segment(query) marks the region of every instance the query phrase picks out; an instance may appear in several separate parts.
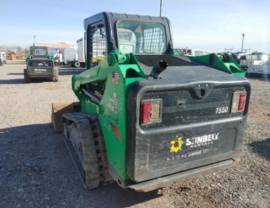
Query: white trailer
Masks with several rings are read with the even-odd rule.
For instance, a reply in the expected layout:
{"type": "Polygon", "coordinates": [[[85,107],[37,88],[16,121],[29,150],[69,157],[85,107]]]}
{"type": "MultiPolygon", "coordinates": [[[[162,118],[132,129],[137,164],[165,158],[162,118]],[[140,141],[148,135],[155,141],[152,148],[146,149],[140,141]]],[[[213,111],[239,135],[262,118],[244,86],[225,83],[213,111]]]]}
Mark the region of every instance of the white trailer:
{"type": "Polygon", "coordinates": [[[73,47],[69,47],[67,48],[48,48],[48,54],[54,57],[55,63],[58,64],[64,65],[68,65],[72,67],[79,67],[79,62],[77,60],[77,55],[76,51],[73,47]]]}
{"type": "Polygon", "coordinates": [[[6,64],[6,52],[0,52],[0,65],[6,64]]]}
{"type": "Polygon", "coordinates": [[[265,53],[257,52],[252,52],[254,53],[247,54],[241,57],[240,59],[240,63],[241,65],[245,64],[247,68],[247,73],[250,74],[257,74],[266,75],[270,75],[270,60],[269,56],[265,53]]]}
{"type": "Polygon", "coordinates": [[[85,42],[85,38],[81,38],[77,40],[77,53],[78,59],[77,59],[80,64],[81,67],[85,67],[85,61],[86,63],[85,54],[85,46],[86,48],[85,42]]]}
{"type": "Polygon", "coordinates": [[[62,53],[63,59],[63,63],[66,65],[71,65],[69,64],[73,65],[77,60],[76,59],[76,50],[73,48],[64,48],[63,51],[63,55],[62,53]]]}

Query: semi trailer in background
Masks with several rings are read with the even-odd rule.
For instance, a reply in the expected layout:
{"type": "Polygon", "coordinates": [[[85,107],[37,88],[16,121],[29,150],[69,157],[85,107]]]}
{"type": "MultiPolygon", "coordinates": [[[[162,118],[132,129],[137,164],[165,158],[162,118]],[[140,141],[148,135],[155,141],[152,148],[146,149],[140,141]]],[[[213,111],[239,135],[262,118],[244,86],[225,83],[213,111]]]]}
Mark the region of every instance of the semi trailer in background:
{"type": "Polygon", "coordinates": [[[80,67],[80,63],[78,61],[76,50],[73,48],[64,48],[63,51],[63,64],[65,65],[69,65],[73,67],[77,67],[76,68],[80,67]]]}
{"type": "Polygon", "coordinates": [[[0,66],[4,64],[6,64],[6,52],[0,52],[0,66]]]}
{"type": "Polygon", "coordinates": [[[85,67],[85,49],[86,45],[85,42],[85,38],[81,38],[77,40],[77,60],[79,63],[81,67],[85,67]]]}
{"type": "Polygon", "coordinates": [[[80,65],[78,63],[77,58],[77,54],[75,48],[50,48],[49,50],[49,54],[54,57],[55,63],[58,65],[68,66],[75,67],[79,67],[80,65]]]}
{"type": "Polygon", "coordinates": [[[80,66],[77,60],[77,53],[75,47],[74,49],[74,44],[66,42],[61,42],[57,43],[37,43],[36,46],[45,47],[49,48],[48,49],[48,55],[52,56],[54,59],[56,65],[61,65],[73,67],[78,67],[80,66]]]}
{"type": "Polygon", "coordinates": [[[246,70],[248,74],[268,75],[270,75],[270,60],[269,56],[265,53],[259,52],[251,52],[249,53],[238,53],[237,56],[239,62],[242,68],[246,70]]]}

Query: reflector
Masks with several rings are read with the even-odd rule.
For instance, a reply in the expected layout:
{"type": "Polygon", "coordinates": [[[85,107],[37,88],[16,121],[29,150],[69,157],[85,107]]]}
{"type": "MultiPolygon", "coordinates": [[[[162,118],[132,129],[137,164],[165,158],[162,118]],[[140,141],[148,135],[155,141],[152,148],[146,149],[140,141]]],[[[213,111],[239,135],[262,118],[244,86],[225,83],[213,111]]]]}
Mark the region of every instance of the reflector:
{"type": "Polygon", "coordinates": [[[161,99],[150,99],[148,100],[144,100],[141,102],[140,111],[140,123],[143,125],[155,123],[161,122],[161,99]]]}
{"type": "Polygon", "coordinates": [[[233,96],[231,112],[233,113],[242,112],[245,110],[246,99],[246,95],[247,95],[246,91],[237,91],[235,92],[234,92],[233,96]]]}

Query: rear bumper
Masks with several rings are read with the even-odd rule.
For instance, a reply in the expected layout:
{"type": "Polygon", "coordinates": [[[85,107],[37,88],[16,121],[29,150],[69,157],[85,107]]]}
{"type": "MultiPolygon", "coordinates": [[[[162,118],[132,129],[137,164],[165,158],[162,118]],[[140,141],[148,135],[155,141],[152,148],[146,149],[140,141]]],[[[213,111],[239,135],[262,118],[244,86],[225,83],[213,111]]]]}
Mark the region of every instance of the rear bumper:
{"type": "Polygon", "coordinates": [[[159,188],[165,187],[171,185],[180,181],[188,177],[192,177],[200,174],[204,174],[212,172],[229,167],[230,166],[238,161],[238,159],[231,159],[229,160],[228,160],[216,163],[201,167],[196,168],[167,176],[162,177],[148,181],[139,183],[132,185],[128,186],[128,188],[132,189],[139,192],[147,192],[155,190],[159,188]]]}
{"type": "Polygon", "coordinates": [[[36,79],[44,78],[48,78],[48,79],[53,77],[53,74],[29,74],[29,78],[33,79],[37,78],[36,79]]]}
{"type": "Polygon", "coordinates": [[[32,67],[28,67],[27,71],[28,77],[32,79],[37,78],[35,79],[44,78],[51,78],[55,76],[56,75],[55,72],[54,68],[47,68],[43,67],[45,68],[32,67]],[[37,71],[39,70],[45,70],[43,71],[37,71]]]}

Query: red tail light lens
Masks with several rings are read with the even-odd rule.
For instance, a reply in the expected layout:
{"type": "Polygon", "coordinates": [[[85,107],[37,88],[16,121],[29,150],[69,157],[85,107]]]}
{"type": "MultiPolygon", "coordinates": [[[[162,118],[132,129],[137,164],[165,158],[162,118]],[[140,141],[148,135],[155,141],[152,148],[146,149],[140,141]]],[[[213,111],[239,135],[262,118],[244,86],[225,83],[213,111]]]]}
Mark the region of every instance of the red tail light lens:
{"type": "Polygon", "coordinates": [[[245,91],[238,91],[234,92],[233,96],[232,107],[231,111],[232,113],[243,112],[245,109],[246,104],[246,100],[247,92],[245,91]]]}
{"type": "Polygon", "coordinates": [[[242,94],[241,93],[239,97],[239,101],[238,110],[240,111],[244,111],[246,103],[246,93],[242,94]]]}
{"type": "Polygon", "coordinates": [[[162,100],[160,99],[148,99],[142,101],[140,107],[140,123],[143,125],[157,123],[161,122],[161,110],[162,100]]]}

